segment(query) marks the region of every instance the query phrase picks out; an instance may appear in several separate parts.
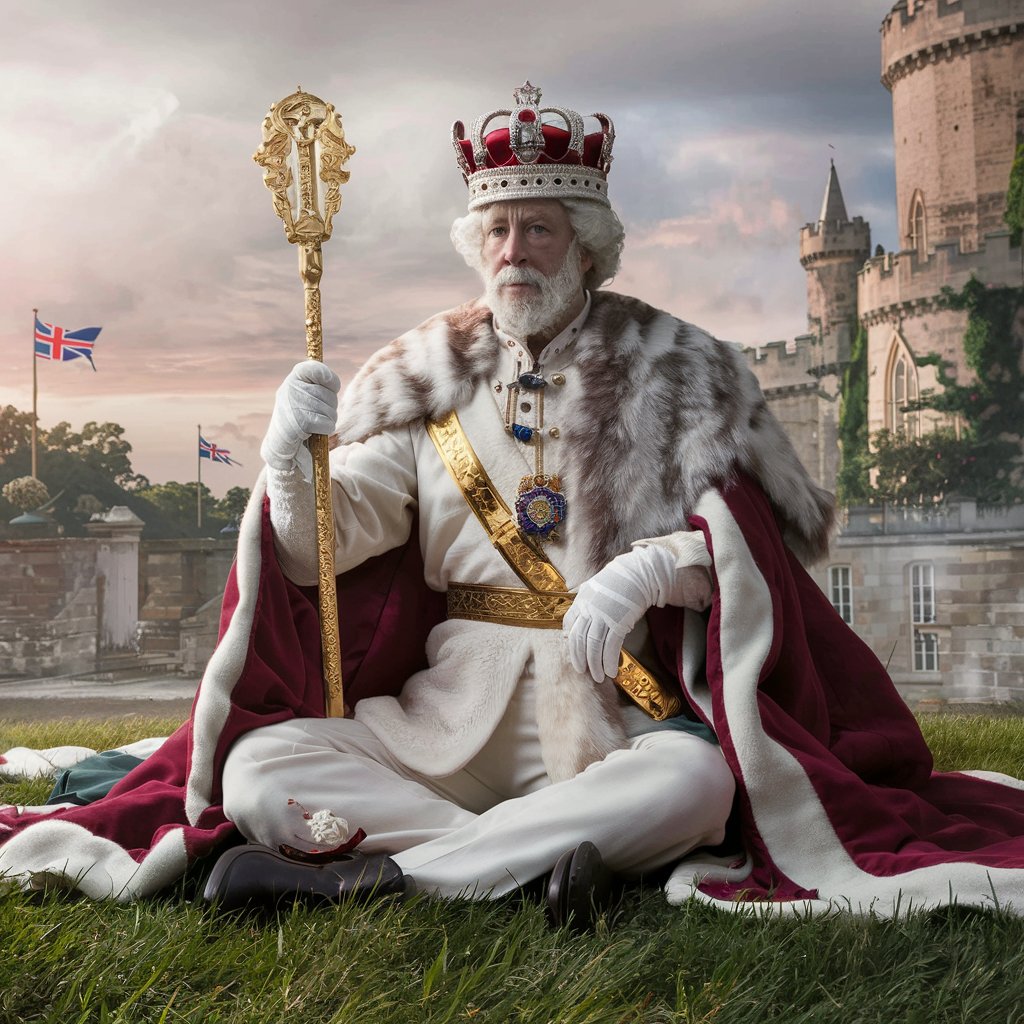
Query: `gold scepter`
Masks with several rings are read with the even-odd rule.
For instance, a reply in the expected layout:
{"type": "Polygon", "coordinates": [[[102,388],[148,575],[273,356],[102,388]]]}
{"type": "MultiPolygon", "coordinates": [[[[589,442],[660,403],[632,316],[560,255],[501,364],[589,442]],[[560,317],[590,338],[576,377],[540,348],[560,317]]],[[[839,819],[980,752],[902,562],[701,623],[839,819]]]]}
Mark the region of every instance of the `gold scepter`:
{"type": "MultiPolygon", "coordinates": [[[[299,267],[304,286],[307,358],[323,362],[321,307],[319,284],[322,274],[322,243],[331,237],[333,216],[341,206],[340,186],[348,181],[351,174],[342,167],[356,150],[346,143],[341,122],[334,106],[298,87],[297,91],[272,105],[262,124],[263,142],[252,159],[264,168],[264,183],[271,190],[276,213],[283,221],[287,241],[299,245],[299,267]]],[[[326,715],[340,718],[345,714],[334,566],[334,527],[330,488],[328,436],[312,435],[308,442],[313,464],[319,577],[318,588],[326,715]]]]}

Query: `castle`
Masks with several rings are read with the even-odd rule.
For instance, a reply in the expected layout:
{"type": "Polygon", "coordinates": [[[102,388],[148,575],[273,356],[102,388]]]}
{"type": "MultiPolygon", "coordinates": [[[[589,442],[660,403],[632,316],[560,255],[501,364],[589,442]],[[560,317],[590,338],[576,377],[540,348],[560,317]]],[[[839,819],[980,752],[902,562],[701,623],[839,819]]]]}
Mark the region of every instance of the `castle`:
{"type": "Polygon", "coordinates": [[[870,226],[860,217],[849,218],[834,165],[830,170],[819,218],[800,229],[800,261],[806,272],[808,333],[788,342],[774,342],[748,351],[748,358],[775,413],[791,435],[806,466],[824,487],[834,489],[840,456],[837,437],[840,385],[858,323],[868,331],[868,432],[885,428],[919,436],[940,424],[940,413],[906,411],[905,407],[927,389],[939,388],[935,365],[918,365],[917,358],[937,353],[956,379],[968,375],[962,345],[967,313],[942,307],[942,288],[961,289],[973,275],[987,285],[1024,285],[1021,249],[1011,247],[1003,215],[1010,172],[1017,143],[1024,140],[1024,0],[898,0],[881,26],[882,82],[892,95],[899,251],[871,255],[870,226]]]}
{"type": "MultiPolygon", "coordinates": [[[[971,378],[962,347],[968,315],[941,302],[943,288],[962,289],[972,276],[990,286],[1024,286],[1024,253],[1012,247],[1003,216],[1016,146],[1024,140],[1024,0],[898,0],[881,24],[882,82],[892,95],[899,250],[871,253],[869,224],[848,214],[835,166],[831,166],[819,217],[800,231],[800,260],[807,277],[808,334],[746,351],[774,413],[784,425],[808,470],[824,486],[834,491],[840,460],[838,435],[842,380],[859,327],[867,331],[868,433],[886,429],[920,437],[945,422],[939,412],[907,409],[927,389],[941,390],[935,365],[920,359],[937,354],[957,381],[971,378]]],[[[870,645],[908,700],[1024,700],[1024,505],[983,507],[967,499],[933,509],[849,508],[828,563],[812,572],[840,616],[870,645]]]]}

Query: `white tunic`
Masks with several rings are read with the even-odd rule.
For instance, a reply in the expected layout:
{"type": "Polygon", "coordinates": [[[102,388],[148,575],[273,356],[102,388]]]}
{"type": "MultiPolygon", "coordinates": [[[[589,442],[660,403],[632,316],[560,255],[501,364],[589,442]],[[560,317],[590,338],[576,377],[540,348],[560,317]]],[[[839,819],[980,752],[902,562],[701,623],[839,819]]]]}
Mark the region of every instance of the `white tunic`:
{"type": "MultiPolygon", "coordinates": [[[[591,678],[572,669],[560,630],[529,629],[452,619],[433,629],[427,644],[428,669],[409,678],[399,697],[370,697],[358,703],[354,716],[376,734],[396,758],[424,775],[447,776],[470,762],[497,730],[519,731],[521,716],[535,717],[548,774],[554,780],[571,777],[585,765],[578,763],[581,746],[606,752],[626,745],[626,734],[642,732],[652,724],[640,709],[620,707],[607,692],[600,694],[591,678]]],[[[417,423],[333,450],[331,456],[332,494],[336,532],[335,568],[340,573],[407,541],[417,510],[426,584],[440,593],[459,582],[502,587],[522,587],[518,578],[492,544],[450,476],[422,425],[417,423]]],[[[516,440],[504,426],[509,383],[534,360],[517,341],[498,332],[501,352],[494,379],[480,383],[468,404],[458,410],[461,424],[505,503],[512,509],[521,478],[535,472],[535,447],[516,440]]],[[[570,402],[578,401],[579,375],[574,371],[575,339],[589,311],[589,296],[584,310],[545,349],[538,363],[548,383],[543,392],[513,391],[515,421],[542,432],[544,471],[558,476],[561,461],[560,414],[570,402]]],[[[297,583],[316,583],[315,549],[307,515],[283,522],[271,503],[282,569],[297,583]]],[[[573,478],[561,478],[568,509],[560,540],[545,542],[546,552],[573,591],[584,581],[588,538],[573,520],[573,478]]],[[[271,472],[270,493],[309,490],[297,476],[271,472]]],[[[640,650],[647,637],[643,620],[626,644],[633,651],[640,650]]]]}
{"type": "MultiPolygon", "coordinates": [[[[720,843],[735,788],[720,749],[682,732],[651,733],[654,723],[637,707],[621,705],[611,679],[600,685],[571,667],[562,632],[450,619],[433,628],[427,643],[428,668],[408,679],[398,697],[365,698],[356,705],[354,719],[297,719],[248,733],[232,749],[224,771],[224,811],[248,838],[270,845],[303,842],[300,810],[327,809],[368,833],[361,849],[391,854],[419,889],[444,895],[499,895],[551,869],[559,854],[592,839],[614,871],[638,872],[670,863],[698,845],[720,843]]],[[[473,514],[419,422],[337,449],[331,457],[337,572],[406,542],[417,512],[426,584],[441,593],[457,582],[522,587],[473,514]]],[[[508,383],[533,361],[515,340],[498,334],[502,350],[494,378],[481,383],[457,412],[494,485],[511,508],[522,477],[535,472],[534,449],[515,440],[504,427],[508,383]]],[[[573,342],[588,308],[546,348],[539,363],[547,380],[542,421],[537,392],[517,391],[515,421],[544,431],[544,472],[559,476],[562,465],[561,412],[580,397],[573,342]]],[[[271,513],[282,568],[295,582],[310,585],[317,581],[311,486],[299,474],[268,471],[271,513]]],[[[568,509],[561,540],[545,542],[545,550],[573,590],[585,580],[587,539],[573,512],[572,474],[561,477],[568,509]]],[[[642,619],[626,645],[640,656],[647,631],[642,619]]]]}

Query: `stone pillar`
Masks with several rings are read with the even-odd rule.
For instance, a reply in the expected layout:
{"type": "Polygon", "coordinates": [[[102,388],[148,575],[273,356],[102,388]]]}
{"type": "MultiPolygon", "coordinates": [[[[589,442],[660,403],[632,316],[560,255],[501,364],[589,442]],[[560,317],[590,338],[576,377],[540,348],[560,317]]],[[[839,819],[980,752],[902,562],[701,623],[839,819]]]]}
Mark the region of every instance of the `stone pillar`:
{"type": "Polygon", "coordinates": [[[97,583],[97,618],[98,644],[103,650],[129,649],[133,646],[139,615],[139,544],[144,522],[125,506],[115,506],[106,512],[94,514],[86,526],[87,533],[97,541],[96,561],[97,583]]]}

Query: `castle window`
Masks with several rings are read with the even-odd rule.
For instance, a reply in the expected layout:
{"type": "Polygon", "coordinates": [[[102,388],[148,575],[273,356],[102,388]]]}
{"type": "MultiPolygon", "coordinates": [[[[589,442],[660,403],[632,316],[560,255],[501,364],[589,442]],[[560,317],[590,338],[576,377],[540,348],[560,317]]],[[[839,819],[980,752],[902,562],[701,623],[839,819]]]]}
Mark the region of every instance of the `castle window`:
{"type": "Polygon", "coordinates": [[[936,633],[914,629],[914,671],[925,672],[938,672],[938,637],[936,633]]]}
{"type": "Polygon", "coordinates": [[[934,567],[931,562],[910,564],[911,613],[913,636],[913,667],[915,672],[936,672],[939,668],[938,634],[927,627],[936,625],[936,612],[934,578],[934,567]]]}
{"type": "Polygon", "coordinates": [[[897,339],[890,360],[888,396],[886,415],[886,426],[894,433],[901,433],[909,437],[920,436],[920,416],[919,411],[907,408],[919,398],[917,369],[908,351],[897,339]]]}
{"type": "Polygon", "coordinates": [[[927,236],[925,207],[922,193],[917,189],[912,199],[910,209],[909,238],[909,247],[917,252],[919,259],[925,259],[927,254],[927,236]]]}
{"type": "Polygon", "coordinates": [[[847,565],[834,565],[829,567],[829,583],[830,601],[837,612],[845,623],[852,624],[852,597],[851,568],[847,565]]]}

